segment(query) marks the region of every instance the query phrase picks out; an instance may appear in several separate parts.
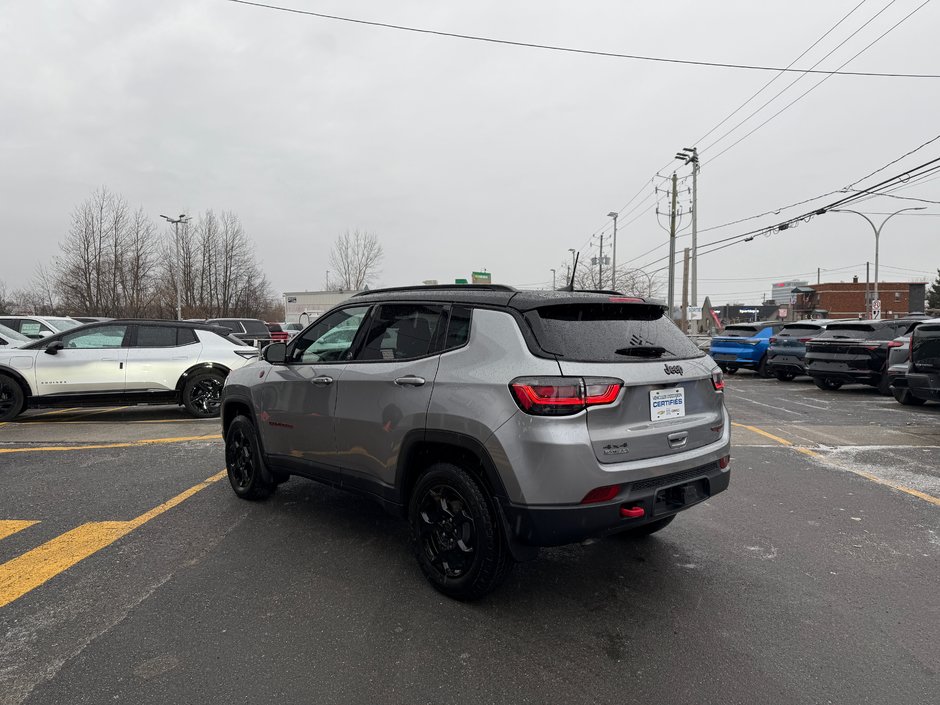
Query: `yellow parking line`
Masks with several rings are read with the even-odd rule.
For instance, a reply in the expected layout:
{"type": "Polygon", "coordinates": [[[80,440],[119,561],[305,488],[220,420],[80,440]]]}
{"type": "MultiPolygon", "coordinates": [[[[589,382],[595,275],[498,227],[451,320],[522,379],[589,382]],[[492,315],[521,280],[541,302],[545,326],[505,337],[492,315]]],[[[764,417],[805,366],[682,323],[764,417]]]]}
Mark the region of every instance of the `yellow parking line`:
{"type": "Polygon", "coordinates": [[[176,443],[189,441],[212,440],[220,439],[221,435],[212,433],[200,436],[174,437],[168,438],[146,439],[131,442],[100,444],[92,444],[73,446],[52,446],[17,448],[0,448],[0,454],[24,453],[33,452],[57,452],[102,449],[110,449],[136,447],[148,445],[176,443]]]}
{"type": "MultiPolygon", "coordinates": [[[[56,415],[78,410],[82,407],[73,407],[75,408],[58,409],[37,414],[29,418],[33,418],[41,416],[56,415]]],[[[0,422],[0,427],[7,425],[14,422],[0,422]]]]}
{"type": "Polygon", "coordinates": [[[0,608],[17,599],[159,515],[167,511],[225,476],[227,471],[223,470],[130,521],[115,521],[93,522],[81,525],[5,563],[0,566],[0,608]]]}
{"type": "Polygon", "coordinates": [[[732,422],[733,426],[745,429],[774,441],[784,446],[789,447],[803,454],[862,477],[879,484],[919,498],[936,506],[940,506],[940,498],[918,490],[886,480],[870,473],[846,465],[813,450],[797,445],[791,441],[772,434],[754,426],[732,422]]]}
{"type": "Polygon", "coordinates": [[[38,523],[37,521],[23,520],[0,520],[0,540],[1,540],[28,527],[38,523]]]}

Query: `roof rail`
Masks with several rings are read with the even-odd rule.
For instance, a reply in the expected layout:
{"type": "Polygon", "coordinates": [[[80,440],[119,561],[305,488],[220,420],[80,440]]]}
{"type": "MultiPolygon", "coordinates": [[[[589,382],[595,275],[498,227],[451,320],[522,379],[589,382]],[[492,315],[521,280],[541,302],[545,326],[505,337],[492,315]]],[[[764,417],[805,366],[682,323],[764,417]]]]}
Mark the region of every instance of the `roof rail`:
{"type": "Polygon", "coordinates": [[[488,291],[517,292],[515,288],[507,285],[495,284],[440,284],[436,285],[420,285],[393,287],[377,289],[367,290],[356,293],[353,298],[378,293],[417,291],[465,291],[469,290],[488,291]]]}

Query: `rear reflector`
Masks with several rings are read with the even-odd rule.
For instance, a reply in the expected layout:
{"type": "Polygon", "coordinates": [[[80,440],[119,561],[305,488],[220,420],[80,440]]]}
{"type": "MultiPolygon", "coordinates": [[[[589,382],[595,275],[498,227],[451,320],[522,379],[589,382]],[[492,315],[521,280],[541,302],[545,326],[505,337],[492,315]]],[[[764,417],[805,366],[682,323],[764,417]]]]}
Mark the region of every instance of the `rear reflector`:
{"type": "Polygon", "coordinates": [[[730,455],[727,455],[720,458],[718,462],[720,469],[724,469],[728,467],[730,463],[730,455]]]}
{"type": "Polygon", "coordinates": [[[620,485],[614,485],[598,487],[587,493],[581,501],[581,504],[586,504],[610,501],[616,497],[620,490],[620,485]]]}
{"type": "Polygon", "coordinates": [[[615,402],[623,385],[623,381],[615,378],[575,377],[562,377],[524,377],[513,380],[509,386],[517,405],[525,412],[533,415],[550,416],[558,416],[573,415],[591,406],[606,405],[615,402]]]}

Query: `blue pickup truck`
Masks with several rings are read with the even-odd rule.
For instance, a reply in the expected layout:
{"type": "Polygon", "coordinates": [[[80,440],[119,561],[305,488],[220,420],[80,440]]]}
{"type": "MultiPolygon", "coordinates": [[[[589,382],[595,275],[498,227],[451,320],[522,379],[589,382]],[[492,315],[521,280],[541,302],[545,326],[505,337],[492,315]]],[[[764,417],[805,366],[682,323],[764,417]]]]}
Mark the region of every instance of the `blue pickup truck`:
{"type": "Polygon", "coordinates": [[[733,374],[742,368],[754,370],[762,377],[770,376],[767,367],[767,354],[771,336],[776,334],[785,324],[779,321],[765,321],[761,322],[734,324],[727,326],[721,334],[712,338],[710,354],[721,369],[729,374],[733,374]]]}

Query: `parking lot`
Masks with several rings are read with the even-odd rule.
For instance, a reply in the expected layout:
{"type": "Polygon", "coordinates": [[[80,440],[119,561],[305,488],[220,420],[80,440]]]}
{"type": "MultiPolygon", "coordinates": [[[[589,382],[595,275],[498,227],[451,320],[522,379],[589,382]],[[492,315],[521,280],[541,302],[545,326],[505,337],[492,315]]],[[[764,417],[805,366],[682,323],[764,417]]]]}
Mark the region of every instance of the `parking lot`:
{"type": "Polygon", "coordinates": [[[194,421],[172,406],[34,411],[0,427],[0,691],[0,703],[399,703],[936,703],[940,685],[940,606],[940,404],[912,409],[860,386],[824,393],[804,377],[785,384],[743,372],[727,379],[727,401],[734,422],[731,489],[682,515],[668,529],[645,540],[617,539],[542,551],[539,561],[518,565],[502,589],[480,602],[466,605],[443,598],[426,583],[407,548],[407,526],[367,500],[296,478],[281,486],[269,502],[240,502],[227,485],[218,420],[194,421]]]}

